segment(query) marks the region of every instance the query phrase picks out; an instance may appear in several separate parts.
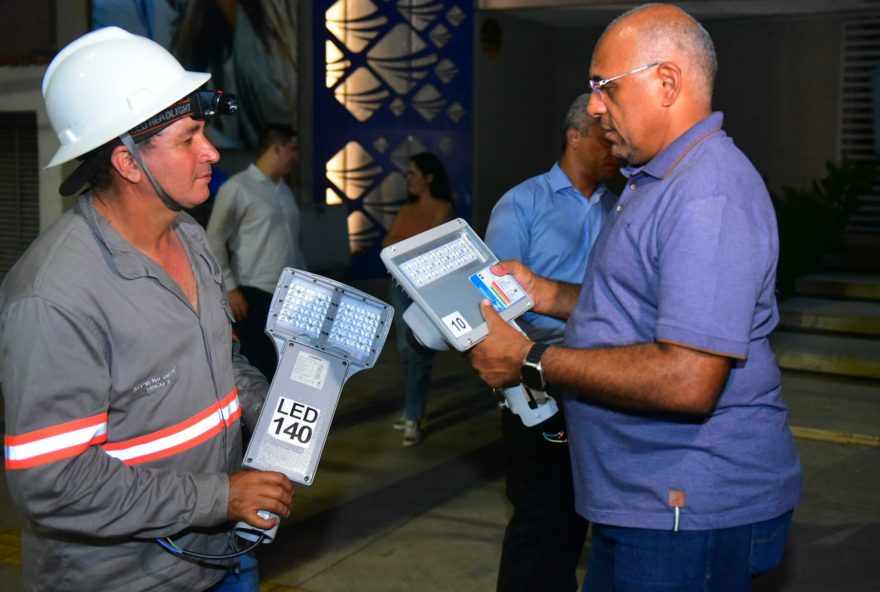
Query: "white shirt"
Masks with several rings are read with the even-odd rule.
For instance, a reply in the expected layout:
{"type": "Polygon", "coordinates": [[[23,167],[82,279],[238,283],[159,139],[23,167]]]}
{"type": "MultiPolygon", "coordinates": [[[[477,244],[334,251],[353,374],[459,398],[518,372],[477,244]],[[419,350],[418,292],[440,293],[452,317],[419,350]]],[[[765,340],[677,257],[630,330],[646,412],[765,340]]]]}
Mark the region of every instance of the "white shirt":
{"type": "Polygon", "coordinates": [[[227,292],[241,286],[248,286],[273,293],[282,270],[287,266],[303,270],[306,266],[300,245],[300,214],[293,192],[283,180],[274,182],[252,163],[247,169],[233,176],[223,184],[217,194],[207,228],[207,234],[212,248],[223,269],[223,283],[227,292]]]}

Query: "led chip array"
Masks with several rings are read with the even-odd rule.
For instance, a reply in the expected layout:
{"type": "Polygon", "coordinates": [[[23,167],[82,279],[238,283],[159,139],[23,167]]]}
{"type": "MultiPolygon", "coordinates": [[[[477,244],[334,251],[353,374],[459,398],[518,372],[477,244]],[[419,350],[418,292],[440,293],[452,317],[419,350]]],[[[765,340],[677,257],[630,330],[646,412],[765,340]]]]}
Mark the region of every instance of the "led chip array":
{"type": "Polygon", "coordinates": [[[327,292],[304,284],[295,283],[290,287],[278,316],[278,321],[291,327],[298,332],[318,337],[331,302],[331,297],[327,292]]]}
{"type": "Polygon", "coordinates": [[[329,343],[348,351],[352,351],[362,354],[370,354],[380,320],[380,314],[371,307],[354,304],[347,300],[343,300],[340,304],[328,339],[329,343]]]}
{"type": "Polygon", "coordinates": [[[462,236],[457,239],[418,256],[400,265],[400,268],[416,286],[420,288],[457,270],[474,261],[482,260],[481,256],[473,246],[466,236],[462,236]]]}

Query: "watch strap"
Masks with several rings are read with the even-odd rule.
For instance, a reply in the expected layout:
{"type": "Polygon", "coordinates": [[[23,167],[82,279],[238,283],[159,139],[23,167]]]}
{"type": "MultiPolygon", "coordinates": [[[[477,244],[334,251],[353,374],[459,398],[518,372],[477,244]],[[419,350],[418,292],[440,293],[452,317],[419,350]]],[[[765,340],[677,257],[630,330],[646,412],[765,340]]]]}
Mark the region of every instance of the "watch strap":
{"type": "Polygon", "coordinates": [[[524,361],[526,363],[536,366],[544,352],[549,346],[549,344],[543,343],[535,343],[529,351],[524,361]]]}

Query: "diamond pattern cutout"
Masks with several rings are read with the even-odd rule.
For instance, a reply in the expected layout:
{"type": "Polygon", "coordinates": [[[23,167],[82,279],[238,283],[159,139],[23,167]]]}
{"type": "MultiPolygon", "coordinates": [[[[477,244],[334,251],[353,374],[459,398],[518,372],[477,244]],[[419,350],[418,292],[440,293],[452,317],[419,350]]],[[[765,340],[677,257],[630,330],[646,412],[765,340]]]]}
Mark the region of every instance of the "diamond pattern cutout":
{"type": "Polygon", "coordinates": [[[429,50],[427,44],[412,28],[407,25],[400,23],[371,48],[367,55],[367,62],[395,92],[401,95],[405,95],[420,81],[427,75],[431,66],[438,61],[437,55],[429,50]]]}
{"type": "Polygon", "coordinates": [[[444,8],[443,2],[435,0],[399,0],[397,4],[398,11],[405,17],[416,30],[421,31],[425,30],[434,21],[444,8]]]}
{"type": "Polygon", "coordinates": [[[458,26],[466,19],[466,14],[457,6],[455,6],[447,12],[446,16],[448,21],[454,26],[458,26]]]}
{"type": "Polygon", "coordinates": [[[427,121],[433,120],[443,109],[447,102],[441,93],[432,84],[428,84],[423,87],[413,96],[412,103],[413,108],[427,121]]]}
{"type": "Polygon", "coordinates": [[[445,135],[440,138],[438,144],[438,148],[441,154],[445,156],[452,155],[454,148],[454,142],[450,136],[445,135]]]}
{"type": "Polygon", "coordinates": [[[457,76],[459,72],[458,68],[452,61],[445,57],[436,67],[434,71],[435,75],[442,81],[447,84],[457,76]]]}
{"type": "Polygon", "coordinates": [[[335,98],[359,121],[364,121],[368,119],[379,109],[390,94],[377,78],[366,67],[361,67],[338,86],[334,92],[335,98]]]}
{"type": "Polygon", "coordinates": [[[329,205],[338,205],[343,203],[342,197],[333,189],[328,187],[325,192],[325,203],[329,205]]]}
{"type": "Polygon", "coordinates": [[[429,37],[436,46],[441,48],[447,44],[452,38],[452,33],[441,23],[429,32],[429,37]]]}
{"type": "Polygon", "coordinates": [[[345,73],[351,66],[351,62],[339,48],[332,42],[328,39],[325,43],[325,79],[327,88],[331,88],[343,77],[345,73]]]}
{"type": "Polygon", "coordinates": [[[454,102],[447,110],[447,116],[453,121],[457,123],[459,121],[465,116],[466,112],[463,106],[459,102],[454,102]]]}
{"type": "Polygon", "coordinates": [[[326,27],[351,53],[359,53],[374,39],[379,35],[383,26],[387,24],[388,20],[370,0],[360,0],[356,2],[345,0],[337,0],[325,13],[325,21],[326,27]]]}
{"type": "Polygon", "coordinates": [[[353,141],[348,143],[327,162],[326,168],[328,180],[339,189],[351,200],[358,200],[363,194],[375,181],[382,173],[382,169],[364,147],[358,143],[353,141]]]}
{"type": "Polygon", "coordinates": [[[399,117],[403,114],[406,109],[406,104],[399,96],[393,100],[389,106],[390,110],[397,116],[399,117]]]}
{"type": "Polygon", "coordinates": [[[374,222],[361,211],[354,211],[348,215],[348,225],[350,249],[353,255],[369,247],[376,242],[382,231],[374,222]]]}

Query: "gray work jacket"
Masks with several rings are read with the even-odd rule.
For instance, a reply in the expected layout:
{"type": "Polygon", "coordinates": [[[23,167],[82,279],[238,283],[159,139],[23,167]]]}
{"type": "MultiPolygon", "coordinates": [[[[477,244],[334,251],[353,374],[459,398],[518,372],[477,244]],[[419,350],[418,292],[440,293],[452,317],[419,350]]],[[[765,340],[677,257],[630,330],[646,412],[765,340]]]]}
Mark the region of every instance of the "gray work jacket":
{"type": "Polygon", "coordinates": [[[6,407],[6,478],[14,503],[29,521],[22,535],[24,579],[29,590],[204,590],[224,576],[224,569],[200,566],[162,550],[154,538],[170,536],[182,547],[209,554],[228,553],[233,542],[227,525],[228,473],[241,468],[241,414],[254,426],[266,389],[265,379],[233,348],[231,325],[220,269],[197,222],[182,212],[173,225],[190,259],[198,289],[198,311],[193,308],[182,291],[163,269],[124,240],[96,211],[87,195],[37,238],[0,285],[0,379],[6,407]]]}

